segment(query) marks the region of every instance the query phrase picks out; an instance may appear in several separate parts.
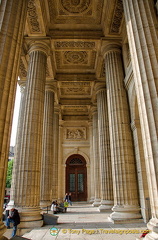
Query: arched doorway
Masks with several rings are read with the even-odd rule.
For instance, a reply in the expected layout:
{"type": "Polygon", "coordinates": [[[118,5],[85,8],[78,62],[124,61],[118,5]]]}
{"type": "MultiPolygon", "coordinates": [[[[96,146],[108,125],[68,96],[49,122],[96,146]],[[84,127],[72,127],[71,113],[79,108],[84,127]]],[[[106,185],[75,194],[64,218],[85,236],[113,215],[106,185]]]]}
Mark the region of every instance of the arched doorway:
{"type": "Polygon", "coordinates": [[[67,159],[66,164],[66,192],[70,193],[71,192],[72,197],[72,201],[86,201],[87,199],[87,173],[86,162],[83,156],[82,156],[78,154],[73,154],[67,159]]]}

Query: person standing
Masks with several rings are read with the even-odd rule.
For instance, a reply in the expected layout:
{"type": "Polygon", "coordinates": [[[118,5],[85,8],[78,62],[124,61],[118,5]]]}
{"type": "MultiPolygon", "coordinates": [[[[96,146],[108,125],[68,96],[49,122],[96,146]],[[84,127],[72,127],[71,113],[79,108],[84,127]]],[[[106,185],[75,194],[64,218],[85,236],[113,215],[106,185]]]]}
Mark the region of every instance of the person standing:
{"type": "Polygon", "coordinates": [[[67,194],[66,192],[64,200],[68,202],[69,198],[68,192],[67,194]]]}
{"type": "Polygon", "coordinates": [[[71,206],[72,206],[71,195],[71,193],[69,193],[68,197],[68,201],[71,206]]]}
{"type": "Polygon", "coordinates": [[[17,229],[17,225],[20,224],[20,218],[17,208],[16,210],[14,206],[8,206],[6,209],[6,218],[7,216],[6,221],[6,225],[7,229],[10,229],[10,223],[13,223],[13,227],[12,236],[10,237],[14,237],[16,234],[17,229]]]}

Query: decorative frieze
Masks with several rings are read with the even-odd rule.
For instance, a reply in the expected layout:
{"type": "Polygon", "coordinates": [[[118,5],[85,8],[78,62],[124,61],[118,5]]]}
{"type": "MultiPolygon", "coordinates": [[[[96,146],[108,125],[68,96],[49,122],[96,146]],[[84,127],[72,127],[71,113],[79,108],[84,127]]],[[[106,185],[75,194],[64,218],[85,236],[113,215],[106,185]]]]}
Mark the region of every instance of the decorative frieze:
{"type": "Polygon", "coordinates": [[[19,74],[21,78],[26,78],[27,74],[27,72],[24,65],[23,61],[20,59],[19,70],[19,74]]]}
{"type": "Polygon", "coordinates": [[[60,48],[58,49],[63,48],[95,48],[95,42],[75,41],[58,41],[54,43],[55,48],[60,48]]]}
{"type": "Polygon", "coordinates": [[[69,127],[65,128],[65,138],[68,140],[86,140],[86,127],[69,127]]]}
{"type": "Polygon", "coordinates": [[[111,28],[110,33],[115,33],[115,34],[120,32],[120,28],[123,16],[123,5],[122,0],[117,0],[117,1],[113,17],[111,28]]]}
{"type": "Polygon", "coordinates": [[[32,29],[31,28],[32,32],[36,33],[34,32],[41,32],[39,23],[38,19],[38,15],[36,10],[35,1],[33,0],[29,0],[28,5],[28,9],[27,9],[28,11],[27,12],[29,25],[30,25],[32,29]]]}

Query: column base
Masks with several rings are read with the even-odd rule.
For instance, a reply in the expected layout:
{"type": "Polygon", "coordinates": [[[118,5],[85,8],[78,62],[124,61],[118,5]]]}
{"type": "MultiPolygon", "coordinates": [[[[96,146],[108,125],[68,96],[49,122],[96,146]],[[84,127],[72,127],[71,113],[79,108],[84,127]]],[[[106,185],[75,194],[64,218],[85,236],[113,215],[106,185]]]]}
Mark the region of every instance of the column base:
{"type": "Polygon", "coordinates": [[[104,212],[111,211],[111,210],[113,206],[113,201],[107,200],[102,200],[101,203],[100,207],[99,205],[99,210],[100,212],[104,212]]]}
{"type": "Polygon", "coordinates": [[[145,240],[158,240],[158,219],[156,218],[152,218],[147,225],[147,227],[151,232],[146,235],[145,240]]]}
{"type": "Polygon", "coordinates": [[[51,201],[40,201],[40,206],[43,210],[44,209],[51,206],[51,201]]]}
{"type": "Polygon", "coordinates": [[[94,199],[96,198],[92,197],[91,198],[89,201],[89,203],[94,203],[94,199]]]}
{"type": "Polygon", "coordinates": [[[38,227],[42,227],[43,225],[43,217],[41,213],[41,209],[38,207],[24,207],[22,208],[18,208],[18,210],[20,214],[20,225],[19,223],[18,228],[23,229],[23,228],[26,229],[24,228],[30,229],[38,227]]]}
{"type": "Polygon", "coordinates": [[[93,207],[97,207],[100,206],[101,202],[101,199],[95,199],[92,205],[93,207]]]}
{"type": "Polygon", "coordinates": [[[0,240],[3,240],[8,239],[3,236],[3,235],[6,231],[7,229],[3,222],[0,222],[0,240]]]}
{"type": "Polygon", "coordinates": [[[115,211],[110,215],[109,220],[114,223],[130,223],[139,222],[143,222],[142,216],[141,216],[140,212],[140,208],[137,206],[133,206],[129,205],[119,206],[117,205],[112,208],[112,211],[115,211]]]}

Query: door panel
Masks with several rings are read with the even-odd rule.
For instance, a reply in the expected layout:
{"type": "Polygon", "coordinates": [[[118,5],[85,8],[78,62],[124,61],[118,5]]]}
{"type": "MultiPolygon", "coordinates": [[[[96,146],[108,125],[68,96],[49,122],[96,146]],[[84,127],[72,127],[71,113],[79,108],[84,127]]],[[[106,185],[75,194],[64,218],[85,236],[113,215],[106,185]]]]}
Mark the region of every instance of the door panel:
{"type": "MultiPolygon", "coordinates": [[[[75,162],[73,158],[71,158],[71,162],[69,161],[67,161],[66,172],[66,192],[69,193],[71,192],[72,200],[73,201],[86,201],[87,199],[87,171],[86,166],[84,161],[82,162],[81,160],[80,164],[75,164],[75,162]],[[72,163],[73,161],[73,165],[72,163]]],[[[76,155],[75,156],[76,158],[76,155]]]]}

